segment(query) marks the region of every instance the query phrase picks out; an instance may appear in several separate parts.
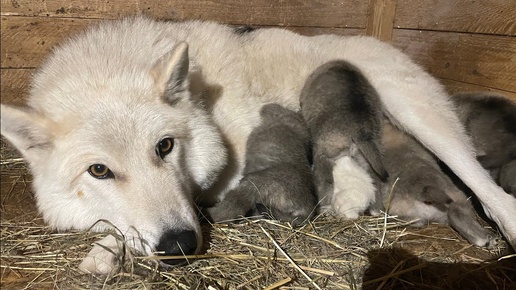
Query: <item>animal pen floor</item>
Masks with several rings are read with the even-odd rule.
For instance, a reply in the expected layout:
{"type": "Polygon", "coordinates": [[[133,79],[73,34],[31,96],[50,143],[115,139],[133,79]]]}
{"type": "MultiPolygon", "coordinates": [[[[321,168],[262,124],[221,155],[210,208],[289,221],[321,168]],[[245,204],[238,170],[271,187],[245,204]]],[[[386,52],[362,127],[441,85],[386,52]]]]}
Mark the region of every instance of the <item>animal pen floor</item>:
{"type": "Polygon", "coordinates": [[[420,229],[410,228],[407,224],[392,217],[363,217],[353,221],[340,220],[324,215],[298,229],[292,229],[288,224],[265,220],[249,220],[236,224],[204,225],[205,235],[205,250],[198,260],[190,259],[188,265],[169,269],[157,268],[155,261],[141,257],[125,257],[123,269],[110,277],[98,277],[80,273],[77,269],[80,260],[89,250],[92,243],[100,238],[102,234],[75,231],[63,233],[54,232],[47,228],[37,213],[33,196],[30,189],[31,178],[25,165],[16,152],[1,142],[1,288],[7,289],[234,289],[516,289],[516,257],[510,254],[504,241],[500,240],[494,249],[489,250],[472,246],[447,226],[433,225],[420,229]]]}

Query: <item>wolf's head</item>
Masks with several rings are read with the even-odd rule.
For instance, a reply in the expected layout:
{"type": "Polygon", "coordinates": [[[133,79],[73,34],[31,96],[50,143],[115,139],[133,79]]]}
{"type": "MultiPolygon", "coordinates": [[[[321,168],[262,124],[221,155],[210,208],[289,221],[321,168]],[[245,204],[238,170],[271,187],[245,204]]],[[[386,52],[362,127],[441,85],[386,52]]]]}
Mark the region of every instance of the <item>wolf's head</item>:
{"type": "MultiPolygon", "coordinates": [[[[114,39],[111,46],[102,44],[107,36],[97,30],[97,34],[74,39],[56,50],[35,77],[28,108],[24,109],[1,105],[1,132],[22,154],[30,166],[34,179],[33,184],[39,209],[46,221],[56,229],[87,229],[101,219],[108,220],[124,233],[135,227],[147,245],[146,252],[157,251],[163,254],[194,254],[201,245],[201,235],[197,212],[194,202],[194,192],[210,187],[226,163],[226,151],[219,132],[205,110],[191,99],[189,88],[189,68],[188,45],[181,41],[153,61],[153,55],[165,49],[152,49],[151,45],[165,45],[153,43],[128,50],[129,43],[117,43],[114,39]]],[[[98,224],[95,230],[103,230],[103,224],[98,224]]]]}

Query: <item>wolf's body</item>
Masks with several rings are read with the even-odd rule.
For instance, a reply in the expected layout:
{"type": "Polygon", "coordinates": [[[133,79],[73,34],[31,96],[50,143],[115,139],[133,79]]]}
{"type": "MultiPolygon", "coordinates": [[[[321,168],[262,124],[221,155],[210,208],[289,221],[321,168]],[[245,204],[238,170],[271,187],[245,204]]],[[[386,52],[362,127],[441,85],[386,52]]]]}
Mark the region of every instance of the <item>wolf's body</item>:
{"type": "Polygon", "coordinates": [[[366,210],[370,203],[375,201],[375,193],[377,189],[370,174],[376,174],[384,181],[388,175],[383,165],[380,148],[381,144],[382,111],[380,98],[375,90],[359,70],[348,62],[341,60],[335,60],[318,67],[308,78],[301,92],[300,99],[301,110],[312,136],[314,161],[313,162],[314,179],[320,204],[324,211],[328,209],[342,216],[350,218],[356,218],[366,210]]]}
{"type": "Polygon", "coordinates": [[[262,204],[273,218],[294,223],[296,226],[309,219],[314,212],[317,204],[315,196],[310,161],[310,136],[305,123],[301,115],[276,104],[268,104],[261,109],[261,124],[251,132],[247,143],[246,162],[242,179],[237,187],[228,192],[222,201],[218,202],[214,207],[208,209],[212,219],[216,221],[232,220],[245,215],[250,212],[260,214],[255,204],[262,204]]]}
{"type": "Polygon", "coordinates": [[[456,187],[452,181],[441,169],[435,157],[411,137],[385,122],[383,130],[382,142],[384,150],[384,163],[390,175],[389,179],[383,186],[380,192],[383,205],[390,215],[396,215],[402,219],[409,221],[414,221],[413,225],[420,226],[433,222],[449,224],[472,243],[478,246],[493,246],[495,242],[493,234],[481,226],[478,221],[473,207],[465,194],[456,187]]]}
{"type": "MultiPolygon", "coordinates": [[[[199,251],[201,235],[194,202],[197,192],[203,192],[204,202],[216,200],[235,187],[242,176],[247,138],[260,119],[259,111],[264,104],[277,103],[291,110],[299,111],[299,95],[306,78],[317,67],[333,59],[344,59],[359,68],[379,94],[385,113],[393,123],[412,134],[441,159],[477,194],[485,209],[500,227],[512,245],[516,247],[516,199],[499,188],[475,159],[472,146],[454,112],[443,87],[405,55],[391,46],[369,37],[344,37],[332,35],[304,37],[282,29],[259,29],[246,34],[238,34],[230,27],[209,22],[160,22],[138,17],[101,24],[70,40],[56,49],[35,76],[28,102],[28,111],[2,106],[1,122],[2,134],[19,149],[30,165],[39,209],[50,225],[61,230],[71,228],[86,229],[100,219],[108,219],[130,238],[136,236],[131,229],[137,229],[146,243],[138,247],[148,252],[158,250],[168,254],[188,253],[166,248],[171,244],[174,249],[183,242],[191,253],[199,251]],[[167,138],[174,138],[173,152],[161,158],[157,153],[158,144],[167,138]],[[110,178],[93,178],[91,173],[91,165],[106,165],[111,171],[110,178]]],[[[100,246],[95,246],[90,255],[80,266],[84,269],[98,272],[109,271],[112,263],[100,246]]],[[[115,247],[110,239],[106,238],[107,247],[115,247]]]]}

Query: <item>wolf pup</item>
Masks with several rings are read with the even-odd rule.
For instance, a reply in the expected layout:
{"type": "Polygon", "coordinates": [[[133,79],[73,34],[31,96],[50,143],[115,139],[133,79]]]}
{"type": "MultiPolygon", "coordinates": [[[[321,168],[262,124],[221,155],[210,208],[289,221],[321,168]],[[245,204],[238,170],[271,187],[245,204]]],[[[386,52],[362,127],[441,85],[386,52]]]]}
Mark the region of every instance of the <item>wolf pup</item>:
{"type": "Polygon", "coordinates": [[[514,166],[508,164],[516,162],[516,102],[510,100],[500,95],[488,92],[477,92],[475,93],[460,93],[452,96],[452,100],[456,104],[459,117],[471,137],[476,150],[477,158],[484,168],[488,169],[492,175],[502,186],[506,191],[511,192],[511,188],[516,187],[516,176],[514,166]]]}
{"type": "Polygon", "coordinates": [[[516,155],[514,159],[501,167],[499,174],[499,182],[502,187],[506,192],[510,193],[514,196],[516,197],[516,155]]]}
{"type": "Polygon", "coordinates": [[[228,192],[223,200],[214,207],[207,210],[214,221],[232,220],[244,216],[248,213],[258,211],[256,204],[264,205],[270,215],[277,219],[290,222],[296,226],[309,219],[315,211],[316,201],[309,157],[310,153],[310,147],[309,132],[301,115],[276,104],[268,104],[261,109],[261,124],[253,130],[247,141],[246,162],[242,179],[236,188],[228,192]]]}
{"type": "MultiPolygon", "coordinates": [[[[397,126],[415,137],[449,166],[479,197],[488,215],[493,218],[512,246],[516,248],[516,199],[502,190],[476,160],[473,148],[442,85],[403,53],[390,45],[370,37],[326,35],[305,37],[281,28],[259,29],[245,33],[236,33],[232,27],[211,22],[195,21],[175,22],[154,20],[144,17],[131,17],[113,21],[105,21],[70,39],[55,49],[34,76],[26,109],[1,105],[1,133],[21,152],[31,169],[38,208],[49,225],[58,230],[83,229],[105,230],[107,226],[96,222],[101,219],[111,221],[137,249],[148,254],[169,255],[195,254],[200,251],[202,238],[195,201],[201,194],[204,200],[223,201],[225,193],[236,187],[244,172],[247,138],[260,121],[260,109],[266,104],[275,103],[299,112],[299,97],[306,79],[320,65],[336,59],[347,60],[359,69],[375,89],[381,99],[383,113],[397,126]]],[[[109,236],[97,243],[80,266],[85,271],[105,273],[115,269],[112,253],[117,253],[117,243],[109,236]]],[[[354,185],[348,196],[370,195],[370,188],[354,185]]],[[[362,198],[356,207],[366,207],[371,198],[362,198]]],[[[337,174],[333,182],[347,179],[346,174],[337,174]]],[[[350,169],[361,168],[353,163],[350,169]]]]}
{"type": "Polygon", "coordinates": [[[432,222],[450,225],[471,243],[478,246],[492,247],[495,243],[494,235],[488,230],[482,227],[478,221],[473,207],[464,193],[457,188],[451,180],[441,169],[435,157],[410,136],[402,132],[385,121],[382,142],[384,149],[384,163],[390,174],[390,178],[384,185],[381,190],[383,204],[390,215],[396,215],[405,220],[416,220],[414,226],[422,226],[432,222]]]}
{"type": "Polygon", "coordinates": [[[318,196],[323,210],[329,207],[339,214],[349,218],[356,218],[366,210],[369,204],[375,201],[376,188],[368,172],[370,167],[383,180],[387,180],[388,174],[384,167],[380,150],[381,142],[381,128],[382,112],[380,99],[377,93],[358,68],[345,61],[336,60],[318,67],[308,78],[302,90],[300,98],[301,111],[306,121],[313,139],[314,175],[318,196]],[[344,195],[340,192],[349,192],[344,195]],[[356,191],[353,195],[350,191],[356,191]]]}

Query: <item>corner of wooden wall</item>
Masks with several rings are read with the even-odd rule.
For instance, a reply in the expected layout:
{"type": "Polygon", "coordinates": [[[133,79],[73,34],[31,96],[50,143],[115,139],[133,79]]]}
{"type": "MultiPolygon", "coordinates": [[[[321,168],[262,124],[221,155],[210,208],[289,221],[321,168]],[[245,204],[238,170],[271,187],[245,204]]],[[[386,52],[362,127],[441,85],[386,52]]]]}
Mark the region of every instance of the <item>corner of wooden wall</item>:
{"type": "Polygon", "coordinates": [[[396,0],[370,0],[368,16],[366,27],[366,35],[372,36],[377,38],[383,41],[390,42],[392,38],[393,29],[396,10],[396,0]]]}

